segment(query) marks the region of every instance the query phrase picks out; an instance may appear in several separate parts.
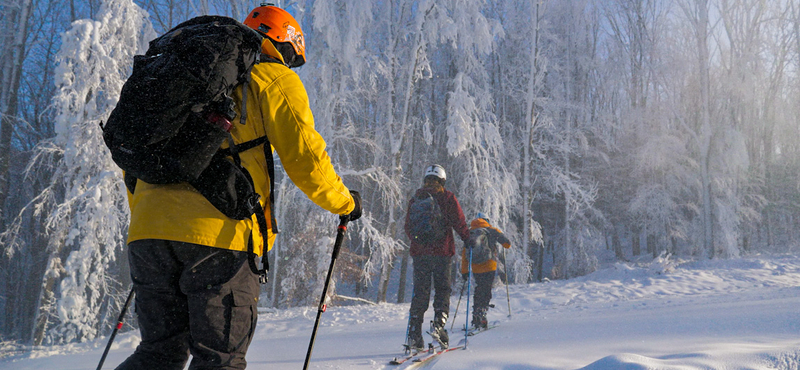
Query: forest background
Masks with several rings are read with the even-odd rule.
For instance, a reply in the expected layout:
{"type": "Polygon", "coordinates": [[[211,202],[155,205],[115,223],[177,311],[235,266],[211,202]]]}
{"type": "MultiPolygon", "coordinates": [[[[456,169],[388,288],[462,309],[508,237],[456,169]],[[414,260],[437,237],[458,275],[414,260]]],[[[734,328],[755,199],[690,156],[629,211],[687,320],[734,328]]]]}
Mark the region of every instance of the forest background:
{"type": "MultiPolygon", "coordinates": [[[[448,170],[447,187],[456,194],[468,219],[482,211],[513,240],[505,268],[512,285],[582,276],[609,262],[650,260],[664,254],[696,259],[729,258],[758,253],[797,252],[800,244],[800,3],[795,0],[290,0],[281,2],[301,23],[306,34],[309,62],[297,71],[306,85],[318,128],[328,143],[328,152],[347,185],[363,193],[365,216],[350,227],[330,293],[339,299],[408,302],[409,244],[402,230],[407,201],[421,182],[423,167],[438,162],[448,170]]],[[[124,244],[128,217],[124,184],[102,141],[100,123],[107,118],[130,71],[133,55],[145,52],[148,41],[195,15],[220,14],[242,19],[258,3],[244,0],[0,0],[0,109],[0,342],[40,345],[95,340],[115,318],[130,287],[124,244]]],[[[329,262],[336,219],[309,202],[278,169],[275,190],[280,234],[271,255],[271,281],[263,287],[264,306],[281,307],[316,304],[329,262]]]]}

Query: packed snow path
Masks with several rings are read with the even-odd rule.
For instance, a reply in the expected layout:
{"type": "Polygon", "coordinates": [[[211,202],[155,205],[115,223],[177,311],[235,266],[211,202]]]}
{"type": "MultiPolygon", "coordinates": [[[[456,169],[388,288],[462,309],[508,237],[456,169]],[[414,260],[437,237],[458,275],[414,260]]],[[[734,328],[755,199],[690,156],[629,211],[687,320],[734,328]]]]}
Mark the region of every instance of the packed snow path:
{"type": "MultiPolygon", "coordinates": [[[[677,369],[797,369],[800,364],[800,257],[778,256],[730,260],[679,263],[663,259],[644,265],[617,264],[581,278],[510,287],[511,315],[509,320],[505,287],[495,288],[493,302],[498,306],[490,311],[489,319],[501,321],[498,328],[470,338],[467,349],[444,354],[427,367],[437,369],[677,369]]],[[[310,369],[394,369],[387,361],[402,353],[408,304],[383,304],[375,306],[330,307],[322,316],[310,369]]],[[[302,369],[316,310],[312,307],[262,311],[256,336],[248,354],[248,369],[302,369]]],[[[95,369],[105,342],[99,339],[96,343],[40,349],[30,354],[9,356],[0,363],[0,369],[95,369]]],[[[112,369],[133,351],[139,333],[126,333],[118,337],[104,368],[112,369]]],[[[457,328],[465,323],[463,299],[450,340],[455,343],[461,338],[457,328]]]]}

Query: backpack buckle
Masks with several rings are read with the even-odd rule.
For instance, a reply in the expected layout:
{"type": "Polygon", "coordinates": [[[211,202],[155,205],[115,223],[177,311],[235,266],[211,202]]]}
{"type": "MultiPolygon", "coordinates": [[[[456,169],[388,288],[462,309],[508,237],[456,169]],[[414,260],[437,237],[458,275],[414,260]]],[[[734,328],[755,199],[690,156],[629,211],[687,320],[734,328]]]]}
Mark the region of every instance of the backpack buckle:
{"type": "Polygon", "coordinates": [[[245,205],[250,215],[255,214],[260,207],[260,203],[259,202],[261,198],[261,196],[257,193],[253,193],[253,195],[247,199],[245,201],[245,205]]]}

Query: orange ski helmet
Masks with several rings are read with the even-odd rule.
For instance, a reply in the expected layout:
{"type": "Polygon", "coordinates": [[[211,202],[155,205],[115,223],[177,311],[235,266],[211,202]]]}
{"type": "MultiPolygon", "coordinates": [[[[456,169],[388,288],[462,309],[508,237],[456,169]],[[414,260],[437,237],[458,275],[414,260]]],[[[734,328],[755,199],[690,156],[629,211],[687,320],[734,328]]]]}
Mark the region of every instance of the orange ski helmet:
{"type": "Polygon", "coordinates": [[[304,35],[298,22],[285,10],[272,5],[263,4],[252,10],[243,23],[253,29],[261,33],[273,41],[280,43],[290,43],[300,61],[297,66],[302,65],[305,61],[305,48],[304,35]]]}

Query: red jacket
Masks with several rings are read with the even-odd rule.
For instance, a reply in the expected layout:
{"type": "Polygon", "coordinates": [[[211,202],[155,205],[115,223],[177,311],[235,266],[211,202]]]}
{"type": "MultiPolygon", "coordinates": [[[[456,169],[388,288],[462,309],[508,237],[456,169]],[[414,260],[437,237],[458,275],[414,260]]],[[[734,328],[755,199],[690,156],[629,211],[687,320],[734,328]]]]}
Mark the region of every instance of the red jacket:
{"type": "MultiPolygon", "coordinates": [[[[448,229],[454,229],[463,242],[469,240],[469,231],[466,224],[464,215],[460,205],[453,193],[440,186],[435,187],[424,187],[417,190],[415,196],[425,193],[430,193],[436,200],[447,222],[448,229]]],[[[408,210],[406,214],[404,230],[407,236],[412,240],[410,250],[410,256],[417,256],[425,255],[436,256],[455,256],[455,246],[453,232],[448,232],[443,240],[426,244],[418,243],[413,240],[410,235],[408,210]]],[[[407,210],[409,209],[413,198],[408,203],[407,210]]]]}

